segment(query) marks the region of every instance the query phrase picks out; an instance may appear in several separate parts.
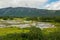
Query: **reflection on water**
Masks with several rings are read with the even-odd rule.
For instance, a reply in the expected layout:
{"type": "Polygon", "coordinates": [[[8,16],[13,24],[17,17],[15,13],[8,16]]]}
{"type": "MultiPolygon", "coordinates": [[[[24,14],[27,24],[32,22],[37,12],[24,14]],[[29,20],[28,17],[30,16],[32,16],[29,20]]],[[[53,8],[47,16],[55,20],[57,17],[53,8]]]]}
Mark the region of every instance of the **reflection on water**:
{"type": "Polygon", "coordinates": [[[9,27],[14,26],[22,28],[27,27],[35,26],[41,28],[46,28],[50,27],[50,28],[54,27],[54,25],[50,23],[42,22],[32,22],[32,23],[29,21],[24,21],[24,22],[11,20],[4,20],[0,21],[0,27],[9,27]]]}

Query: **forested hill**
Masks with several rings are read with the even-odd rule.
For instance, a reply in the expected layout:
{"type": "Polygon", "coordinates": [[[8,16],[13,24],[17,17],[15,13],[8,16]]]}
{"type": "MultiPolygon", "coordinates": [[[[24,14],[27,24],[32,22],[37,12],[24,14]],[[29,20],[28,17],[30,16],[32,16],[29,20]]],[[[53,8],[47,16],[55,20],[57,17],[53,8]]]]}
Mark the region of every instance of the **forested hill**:
{"type": "Polygon", "coordinates": [[[8,8],[4,8],[0,9],[0,17],[6,17],[4,16],[15,17],[41,17],[41,16],[45,17],[48,16],[46,17],[50,16],[48,17],[60,16],[60,10],[51,10],[41,9],[31,8],[19,7],[14,8],[10,7],[8,8]]]}

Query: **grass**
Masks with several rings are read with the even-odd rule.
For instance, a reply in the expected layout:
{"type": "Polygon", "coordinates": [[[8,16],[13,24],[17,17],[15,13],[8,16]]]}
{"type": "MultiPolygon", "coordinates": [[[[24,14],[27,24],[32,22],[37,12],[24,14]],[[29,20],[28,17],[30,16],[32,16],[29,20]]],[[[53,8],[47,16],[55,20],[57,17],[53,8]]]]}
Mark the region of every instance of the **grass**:
{"type": "Polygon", "coordinates": [[[19,28],[0,28],[0,36],[3,36],[8,34],[19,33],[24,33],[22,32],[26,33],[30,31],[25,29],[23,30],[19,28]]]}
{"type": "Polygon", "coordinates": [[[60,40],[60,28],[45,28],[42,30],[39,28],[33,27],[27,28],[23,28],[11,27],[6,28],[8,27],[4,28],[0,28],[0,40],[56,40],[54,39],[59,40],[60,40]]]}

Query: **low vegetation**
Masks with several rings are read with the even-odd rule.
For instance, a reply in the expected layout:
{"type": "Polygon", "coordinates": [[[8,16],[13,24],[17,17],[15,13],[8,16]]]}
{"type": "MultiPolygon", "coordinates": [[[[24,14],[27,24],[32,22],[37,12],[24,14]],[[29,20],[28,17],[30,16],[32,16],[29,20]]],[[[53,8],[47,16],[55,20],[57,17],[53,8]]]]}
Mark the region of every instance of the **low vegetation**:
{"type": "Polygon", "coordinates": [[[0,28],[0,40],[60,40],[60,28],[45,28],[42,30],[39,28],[35,27],[23,28],[10,27],[8,28],[0,28]]]}

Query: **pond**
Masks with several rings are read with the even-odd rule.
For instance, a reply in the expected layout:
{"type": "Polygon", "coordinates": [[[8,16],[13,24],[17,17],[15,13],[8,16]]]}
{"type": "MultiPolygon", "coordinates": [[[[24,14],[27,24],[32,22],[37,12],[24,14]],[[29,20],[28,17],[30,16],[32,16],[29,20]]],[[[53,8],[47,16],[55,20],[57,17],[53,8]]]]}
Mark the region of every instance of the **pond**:
{"type": "Polygon", "coordinates": [[[14,21],[10,20],[12,21],[7,21],[3,20],[5,21],[0,21],[0,28],[5,27],[15,27],[13,26],[22,28],[34,26],[41,28],[51,28],[55,26],[51,23],[43,22],[34,22],[30,23],[30,21],[27,21],[24,23],[14,21]]]}

